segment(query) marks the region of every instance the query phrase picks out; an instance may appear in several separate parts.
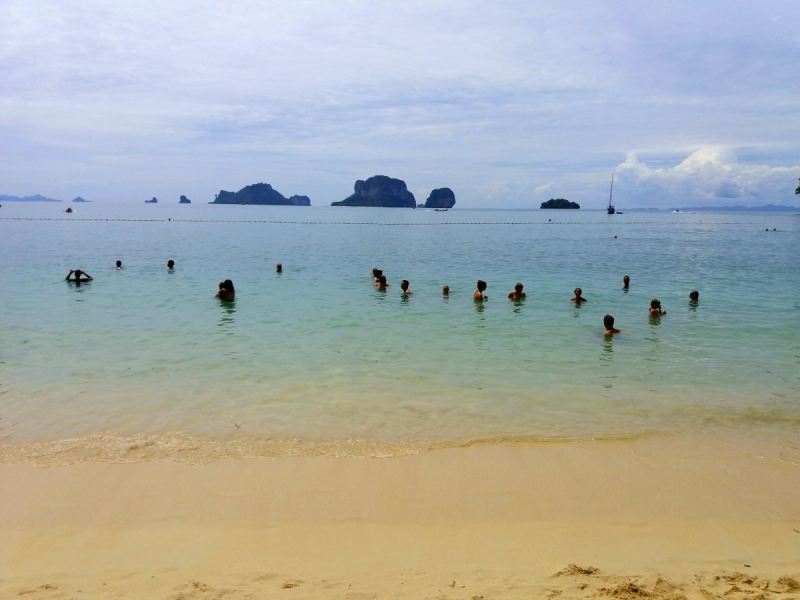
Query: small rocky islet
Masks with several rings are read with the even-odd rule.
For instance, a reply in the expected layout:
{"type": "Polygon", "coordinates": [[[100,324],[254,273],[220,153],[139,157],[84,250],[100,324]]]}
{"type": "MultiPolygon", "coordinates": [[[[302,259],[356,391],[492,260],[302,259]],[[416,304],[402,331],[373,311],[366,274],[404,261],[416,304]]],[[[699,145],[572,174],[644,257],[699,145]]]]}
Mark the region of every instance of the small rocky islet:
{"type": "Polygon", "coordinates": [[[441,188],[433,190],[424,205],[416,203],[415,197],[407,188],[406,183],[402,180],[382,175],[376,175],[365,180],[356,180],[354,187],[354,193],[346,199],[330,204],[334,206],[379,207],[416,208],[452,208],[456,202],[454,193],[448,188],[441,188]]]}
{"type": "Polygon", "coordinates": [[[570,201],[566,199],[561,198],[559,199],[551,199],[545,202],[542,202],[540,206],[541,209],[578,209],[581,207],[578,203],[570,201]]]}
{"type": "Polygon", "coordinates": [[[288,198],[273,188],[270,184],[262,183],[255,184],[246,186],[237,192],[232,192],[221,190],[210,204],[238,204],[261,205],[283,205],[310,206],[310,200],[308,196],[294,195],[288,198]]]}

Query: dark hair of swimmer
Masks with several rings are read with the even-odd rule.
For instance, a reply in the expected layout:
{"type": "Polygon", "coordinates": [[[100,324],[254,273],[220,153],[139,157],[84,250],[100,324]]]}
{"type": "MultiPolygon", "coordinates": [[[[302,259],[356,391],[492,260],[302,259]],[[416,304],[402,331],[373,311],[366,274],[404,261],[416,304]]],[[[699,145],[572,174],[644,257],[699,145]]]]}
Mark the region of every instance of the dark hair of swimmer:
{"type": "Polygon", "coordinates": [[[627,275],[626,274],[623,278],[623,282],[626,287],[629,285],[630,281],[630,277],[627,275]]]}
{"type": "Polygon", "coordinates": [[[517,283],[515,286],[515,290],[518,292],[522,291],[524,286],[523,285],[522,283],[517,283]]]}
{"type": "Polygon", "coordinates": [[[405,289],[404,290],[408,288],[409,284],[408,280],[402,280],[401,285],[401,289],[405,289]]]}
{"type": "Polygon", "coordinates": [[[609,314],[606,314],[603,320],[604,326],[605,326],[607,330],[612,330],[614,325],[615,320],[614,317],[609,314]]]}
{"type": "Polygon", "coordinates": [[[444,295],[448,295],[449,293],[449,286],[444,284],[442,292],[444,295]]]}
{"type": "Polygon", "coordinates": [[[377,277],[379,270],[380,269],[374,268],[372,270],[373,277],[377,277]]]}
{"type": "Polygon", "coordinates": [[[226,291],[235,292],[234,287],[232,281],[228,279],[229,280],[225,280],[222,284],[223,289],[228,290],[226,291]]]}
{"type": "Polygon", "coordinates": [[[380,286],[386,286],[387,282],[387,277],[381,274],[378,278],[378,283],[379,281],[380,286]]]}
{"type": "Polygon", "coordinates": [[[116,266],[117,268],[121,268],[122,264],[121,260],[117,260],[116,262],[116,266]]]}
{"type": "Polygon", "coordinates": [[[651,300],[651,308],[655,309],[659,309],[661,305],[660,301],[658,299],[655,299],[651,300]]]}
{"type": "Polygon", "coordinates": [[[167,264],[167,265],[169,269],[173,269],[175,264],[173,260],[169,260],[167,264]]]}
{"type": "Polygon", "coordinates": [[[281,263],[277,263],[276,269],[278,273],[281,273],[282,271],[282,265],[281,263]]]}
{"type": "Polygon", "coordinates": [[[699,298],[699,292],[695,290],[690,292],[689,296],[691,300],[696,302],[699,298]]]}
{"type": "Polygon", "coordinates": [[[478,280],[477,285],[477,289],[480,291],[484,291],[487,287],[487,286],[486,282],[482,280],[478,280]]]}

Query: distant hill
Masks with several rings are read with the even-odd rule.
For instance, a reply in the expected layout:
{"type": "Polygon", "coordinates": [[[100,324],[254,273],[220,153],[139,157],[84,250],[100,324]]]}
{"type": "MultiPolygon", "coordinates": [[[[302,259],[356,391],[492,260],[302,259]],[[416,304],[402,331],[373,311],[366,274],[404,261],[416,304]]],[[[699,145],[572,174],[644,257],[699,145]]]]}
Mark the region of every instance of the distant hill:
{"type": "Polygon", "coordinates": [[[385,207],[417,208],[414,195],[408,191],[405,182],[401,180],[382,175],[376,175],[365,180],[357,180],[354,186],[354,193],[346,199],[330,204],[334,206],[385,207]]]}
{"type": "Polygon", "coordinates": [[[540,208],[543,209],[579,209],[580,205],[576,202],[572,202],[566,199],[561,198],[559,199],[551,199],[545,202],[541,203],[540,208]]]}
{"type": "MultiPolygon", "coordinates": [[[[682,207],[676,210],[687,211],[697,210],[704,211],[737,211],[760,212],[796,212],[800,211],[800,207],[770,204],[766,205],[753,207],[737,206],[707,207],[682,207]]],[[[672,211],[677,209],[668,209],[672,211]]]]}
{"type": "Polygon", "coordinates": [[[31,196],[20,197],[5,195],[0,195],[0,201],[5,201],[10,202],[14,201],[29,202],[61,202],[63,201],[45,197],[39,194],[31,196]]]}
{"type": "Polygon", "coordinates": [[[72,200],[72,202],[83,203],[92,202],[87,200],[79,196],[72,200]]]}
{"type": "Polygon", "coordinates": [[[221,190],[210,204],[237,204],[260,205],[287,205],[310,206],[310,199],[306,196],[293,196],[288,199],[270,185],[271,184],[261,183],[246,186],[237,192],[232,192],[221,190]]]}
{"type": "Polygon", "coordinates": [[[451,189],[446,187],[432,190],[424,205],[425,208],[435,208],[433,209],[452,208],[456,202],[455,196],[451,189]]]}

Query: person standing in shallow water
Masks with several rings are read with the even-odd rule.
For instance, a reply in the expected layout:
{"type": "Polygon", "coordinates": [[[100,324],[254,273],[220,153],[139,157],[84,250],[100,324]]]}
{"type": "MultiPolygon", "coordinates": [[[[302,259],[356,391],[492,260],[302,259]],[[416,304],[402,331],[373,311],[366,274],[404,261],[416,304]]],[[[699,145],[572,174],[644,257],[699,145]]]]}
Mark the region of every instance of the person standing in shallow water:
{"type": "Polygon", "coordinates": [[[478,280],[477,285],[477,289],[475,293],[474,291],[473,297],[475,301],[480,302],[488,300],[488,296],[484,295],[484,291],[486,290],[487,286],[486,282],[482,280],[478,280]]]}
{"type": "Polygon", "coordinates": [[[378,281],[374,286],[374,287],[378,287],[380,289],[385,289],[385,288],[390,286],[391,285],[387,283],[387,280],[385,276],[381,274],[378,279],[378,281]]]}
{"type": "Polygon", "coordinates": [[[450,290],[448,285],[444,285],[442,291],[443,296],[449,296],[449,292],[450,290]]]}
{"type": "Polygon", "coordinates": [[[574,302],[579,305],[580,304],[587,301],[588,300],[583,297],[582,296],[582,289],[580,288],[575,288],[574,292],[575,296],[570,300],[574,302]]]}
{"type": "Polygon", "coordinates": [[[70,281],[70,277],[74,275],[73,281],[77,283],[86,282],[93,280],[93,279],[87,272],[80,270],[71,270],[65,279],[66,281],[70,281]]]}
{"type": "Polygon", "coordinates": [[[514,291],[508,294],[508,299],[516,301],[517,300],[522,300],[526,298],[526,294],[523,290],[523,283],[516,283],[514,291]]]}
{"type": "Polygon", "coordinates": [[[282,265],[281,263],[277,263],[276,268],[276,272],[278,273],[282,273],[282,265]]]}
{"type": "Polygon", "coordinates": [[[650,306],[649,313],[651,317],[659,317],[666,314],[666,311],[661,311],[661,302],[657,299],[653,299],[650,306]]]}
{"type": "Polygon", "coordinates": [[[231,280],[225,280],[224,282],[220,282],[219,286],[219,290],[215,297],[222,300],[230,301],[235,299],[235,290],[233,284],[231,280]]]}
{"type": "Polygon", "coordinates": [[[690,304],[697,304],[699,300],[699,292],[695,290],[695,291],[690,292],[689,296],[690,300],[690,304]]]}
{"type": "Polygon", "coordinates": [[[122,270],[122,264],[121,260],[117,260],[115,265],[115,269],[118,270],[122,270]]]}
{"type": "Polygon", "coordinates": [[[400,285],[403,294],[406,295],[411,295],[412,293],[409,289],[409,283],[407,280],[403,280],[400,285]]]}
{"type": "Polygon", "coordinates": [[[626,274],[623,278],[623,289],[627,290],[628,288],[629,290],[630,281],[630,277],[627,275],[626,274]]]}
{"type": "Polygon", "coordinates": [[[167,264],[168,268],[168,270],[174,270],[174,265],[175,265],[174,261],[170,259],[167,264]]]}
{"type": "Polygon", "coordinates": [[[603,323],[604,321],[605,330],[604,335],[607,336],[613,336],[613,335],[621,332],[621,330],[614,327],[615,318],[609,314],[604,317],[603,323]]]}

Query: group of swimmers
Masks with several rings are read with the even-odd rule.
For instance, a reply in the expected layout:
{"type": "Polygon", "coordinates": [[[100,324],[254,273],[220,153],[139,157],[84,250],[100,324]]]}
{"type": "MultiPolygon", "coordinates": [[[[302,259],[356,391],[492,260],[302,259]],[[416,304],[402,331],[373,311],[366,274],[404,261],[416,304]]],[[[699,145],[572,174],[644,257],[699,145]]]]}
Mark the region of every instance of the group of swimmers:
{"type": "MultiPolygon", "coordinates": [[[[481,302],[488,301],[488,296],[484,293],[488,286],[484,280],[477,280],[477,289],[473,295],[474,302],[481,302]]],[[[609,336],[620,333],[621,329],[614,327],[615,318],[608,313],[603,320],[605,328],[604,335],[609,336]]],[[[390,286],[385,275],[381,269],[373,268],[373,278],[376,282],[373,286],[383,289],[390,286]]],[[[650,305],[649,314],[651,318],[658,318],[666,314],[666,310],[662,310],[661,302],[657,299],[652,299],[650,305]]],[[[514,301],[520,301],[525,299],[526,295],[523,289],[523,283],[517,283],[514,290],[508,294],[507,299],[514,301]]],[[[574,292],[575,296],[570,300],[578,305],[588,301],[582,294],[582,288],[575,288],[574,292]]],[[[696,305],[699,300],[699,293],[696,289],[689,293],[690,304],[696,305]]],[[[401,289],[404,296],[412,294],[407,280],[402,280],[401,289]]],[[[630,277],[626,274],[623,278],[623,289],[628,290],[630,286],[630,277]]],[[[449,296],[449,285],[444,285],[442,291],[443,296],[449,296]]]]}
{"type": "MultiPolygon", "coordinates": [[[[235,300],[235,289],[232,281],[228,279],[219,283],[219,289],[214,298],[226,301],[235,300]]],[[[86,271],[78,269],[70,271],[66,278],[67,281],[73,281],[77,284],[94,280],[86,271]]],[[[473,295],[474,301],[478,303],[488,301],[489,297],[485,293],[488,286],[484,280],[477,280],[477,289],[473,295]]],[[[372,275],[375,282],[374,287],[383,289],[391,287],[381,269],[373,268],[372,275]]],[[[613,327],[615,322],[613,315],[607,314],[603,320],[605,328],[604,335],[609,336],[620,333],[621,329],[613,327]]],[[[522,283],[516,283],[513,291],[508,294],[507,299],[514,301],[522,301],[527,297],[522,283]]],[[[653,299],[650,304],[649,314],[651,318],[658,318],[666,314],[666,310],[662,310],[661,302],[657,299],[653,299]]],[[[570,300],[578,305],[588,301],[582,294],[582,288],[574,288],[575,296],[570,300]]],[[[402,295],[406,296],[414,294],[409,288],[409,280],[403,280],[400,285],[402,291],[402,295]]],[[[699,292],[695,290],[689,293],[690,303],[696,305],[699,300],[699,292]]],[[[623,289],[628,290],[630,286],[630,277],[626,274],[623,278],[623,289]]],[[[174,260],[168,260],[167,267],[169,271],[174,272],[175,264],[174,260]]],[[[442,291],[443,296],[449,296],[450,290],[449,285],[444,285],[442,291]]],[[[122,262],[117,260],[115,266],[116,271],[123,269],[122,262]]],[[[277,263],[276,268],[276,273],[282,273],[282,263],[277,263]]]]}

